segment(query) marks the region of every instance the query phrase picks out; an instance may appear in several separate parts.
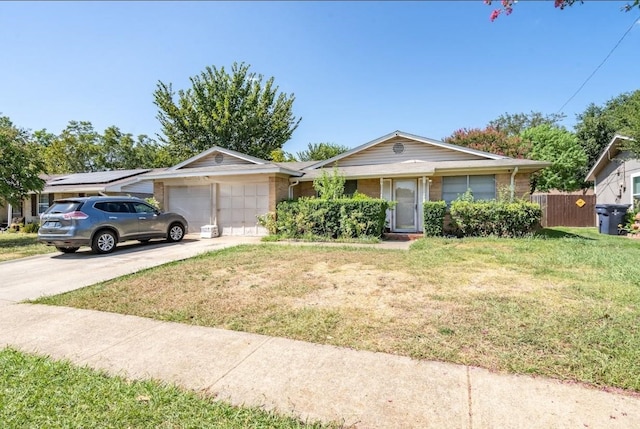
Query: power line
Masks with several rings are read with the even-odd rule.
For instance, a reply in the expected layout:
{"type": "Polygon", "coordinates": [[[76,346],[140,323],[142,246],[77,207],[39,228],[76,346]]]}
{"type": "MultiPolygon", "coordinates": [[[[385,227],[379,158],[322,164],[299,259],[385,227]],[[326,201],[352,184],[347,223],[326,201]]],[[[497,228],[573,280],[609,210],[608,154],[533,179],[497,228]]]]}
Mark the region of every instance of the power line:
{"type": "Polygon", "coordinates": [[[594,70],[586,79],[582,84],[576,91],[560,108],[556,113],[560,113],[566,105],[570,103],[578,94],[585,86],[588,82],[605,63],[621,43],[628,34],[639,21],[640,23],[640,15],[637,19],[636,17],[633,22],[611,50],[604,59],[594,70]]]}

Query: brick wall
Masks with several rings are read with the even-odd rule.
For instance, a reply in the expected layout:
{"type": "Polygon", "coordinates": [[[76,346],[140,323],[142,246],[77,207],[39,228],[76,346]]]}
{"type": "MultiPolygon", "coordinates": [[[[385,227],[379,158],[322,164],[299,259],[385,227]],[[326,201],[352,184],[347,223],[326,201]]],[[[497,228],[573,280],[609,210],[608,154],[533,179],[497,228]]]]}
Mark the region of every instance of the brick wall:
{"type": "Polygon", "coordinates": [[[357,188],[358,192],[364,194],[373,198],[380,198],[380,179],[359,179],[357,182],[357,188]]]}
{"type": "Polygon", "coordinates": [[[289,181],[287,177],[277,175],[269,177],[269,211],[275,212],[277,203],[288,199],[289,185],[289,181]]]}
{"type": "Polygon", "coordinates": [[[301,182],[293,188],[293,198],[305,197],[309,197],[316,196],[316,192],[313,188],[313,182],[309,181],[304,181],[306,182],[301,182]]]}
{"type": "MultiPolygon", "coordinates": [[[[530,193],[530,173],[517,173],[514,179],[515,183],[515,190],[514,195],[516,198],[529,197],[530,193]]],[[[511,176],[510,172],[505,174],[496,174],[496,196],[498,196],[498,192],[503,188],[509,188],[511,183],[511,176]]]]}
{"type": "Polygon", "coordinates": [[[160,209],[162,210],[166,210],[165,204],[165,201],[164,182],[154,181],[153,193],[153,197],[158,201],[160,209]]]}
{"type": "Polygon", "coordinates": [[[430,201],[438,201],[442,199],[442,177],[430,177],[431,182],[429,185],[429,197],[430,201]]]}

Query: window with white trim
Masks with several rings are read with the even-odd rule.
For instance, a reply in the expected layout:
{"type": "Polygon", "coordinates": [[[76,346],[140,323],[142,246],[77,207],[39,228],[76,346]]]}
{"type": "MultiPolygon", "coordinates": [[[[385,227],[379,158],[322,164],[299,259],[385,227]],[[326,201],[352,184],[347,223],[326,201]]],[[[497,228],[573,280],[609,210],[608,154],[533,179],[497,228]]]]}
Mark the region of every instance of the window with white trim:
{"type": "Polygon", "coordinates": [[[44,213],[49,207],[49,194],[38,194],[38,210],[37,214],[40,215],[44,213]]]}
{"type": "Polygon", "coordinates": [[[448,176],[442,178],[442,199],[449,204],[470,189],[475,200],[494,200],[496,197],[496,184],[494,175],[470,175],[465,176],[448,176]]]}

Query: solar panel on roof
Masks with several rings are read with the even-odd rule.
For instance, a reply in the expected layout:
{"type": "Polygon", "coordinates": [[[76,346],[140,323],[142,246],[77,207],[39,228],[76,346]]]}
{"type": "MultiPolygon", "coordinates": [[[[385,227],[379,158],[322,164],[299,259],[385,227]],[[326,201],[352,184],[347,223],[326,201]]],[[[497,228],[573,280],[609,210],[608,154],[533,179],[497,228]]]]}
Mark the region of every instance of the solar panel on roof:
{"type": "Polygon", "coordinates": [[[121,170],[86,173],[79,173],[73,174],[56,179],[49,182],[50,185],[74,185],[87,184],[108,183],[134,176],[150,171],[149,169],[144,169],[142,170],[139,169],[135,170],[121,170]]]}

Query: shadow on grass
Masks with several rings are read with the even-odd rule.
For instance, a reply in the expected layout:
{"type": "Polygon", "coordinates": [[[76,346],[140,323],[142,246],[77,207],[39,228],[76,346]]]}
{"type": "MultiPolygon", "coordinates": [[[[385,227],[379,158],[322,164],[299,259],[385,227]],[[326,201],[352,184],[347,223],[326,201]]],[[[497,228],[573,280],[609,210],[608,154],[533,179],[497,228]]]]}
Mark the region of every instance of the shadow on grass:
{"type": "Polygon", "coordinates": [[[536,237],[544,239],[566,239],[566,238],[583,240],[590,241],[596,241],[597,239],[595,238],[577,234],[555,229],[548,228],[544,228],[536,233],[536,237]]]}

